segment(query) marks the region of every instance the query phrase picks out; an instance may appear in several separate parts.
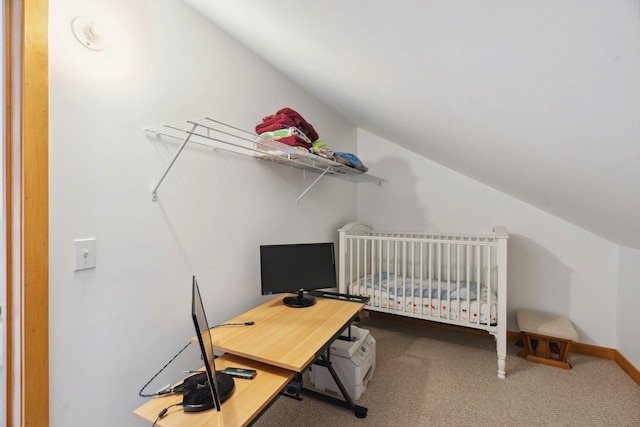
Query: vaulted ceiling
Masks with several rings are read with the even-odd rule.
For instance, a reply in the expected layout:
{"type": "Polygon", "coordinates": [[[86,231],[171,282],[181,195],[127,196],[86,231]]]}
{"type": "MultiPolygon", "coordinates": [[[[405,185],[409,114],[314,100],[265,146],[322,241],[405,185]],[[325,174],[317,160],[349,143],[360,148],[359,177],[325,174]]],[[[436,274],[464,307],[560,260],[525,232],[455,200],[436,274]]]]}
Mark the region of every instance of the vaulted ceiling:
{"type": "Polygon", "coordinates": [[[507,0],[326,0],[306,3],[298,0],[184,0],[225,31],[359,127],[622,246],[640,249],[640,2],[633,0],[545,0],[541,1],[507,0]]]}

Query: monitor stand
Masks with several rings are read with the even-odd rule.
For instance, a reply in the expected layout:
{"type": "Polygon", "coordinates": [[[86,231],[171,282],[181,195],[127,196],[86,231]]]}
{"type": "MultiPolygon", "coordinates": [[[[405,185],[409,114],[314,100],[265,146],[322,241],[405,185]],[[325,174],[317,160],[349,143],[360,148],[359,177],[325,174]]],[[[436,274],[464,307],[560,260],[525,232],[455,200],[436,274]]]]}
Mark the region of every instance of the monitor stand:
{"type": "Polygon", "coordinates": [[[283,303],[288,306],[297,308],[306,307],[310,306],[315,304],[315,299],[312,295],[304,294],[304,290],[299,290],[297,296],[286,297],[283,299],[283,303]]]}
{"type": "MultiPolygon", "coordinates": [[[[215,407],[214,400],[206,376],[204,376],[201,381],[196,381],[195,387],[184,392],[183,399],[183,407],[185,412],[196,412],[206,410],[215,407]]],[[[216,377],[217,388],[220,403],[224,402],[234,391],[234,382],[233,377],[223,373],[217,372],[216,377]]]]}

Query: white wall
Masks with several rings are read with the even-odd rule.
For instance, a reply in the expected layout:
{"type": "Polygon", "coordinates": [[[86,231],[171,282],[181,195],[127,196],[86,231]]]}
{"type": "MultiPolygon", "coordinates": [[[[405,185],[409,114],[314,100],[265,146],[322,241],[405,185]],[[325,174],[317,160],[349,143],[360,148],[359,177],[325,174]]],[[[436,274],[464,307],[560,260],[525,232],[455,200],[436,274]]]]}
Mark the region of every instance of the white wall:
{"type": "MultiPolygon", "coordinates": [[[[142,131],[146,127],[208,116],[248,129],[283,106],[294,107],[315,126],[322,139],[341,151],[355,151],[357,130],[225,35],[183,2],[174,0],[61,0],[50,3],[50,401],[51,425],[68,427],[145,425],[131,413],[145,401],[136,393],[194,334],[190,317],[191,275],[197,274],[210,324],[218,324],[267,299],[259,294],[259,244],[335,240],[340,226],[356,217],[356,184],[325,177],[296,205],[296,198],[316,176],[308,174],[304,181],[300,171],[245,157],[192,147],[185,150],[159,189],[157,202],[151,201],[151,190],[169,163],[178,145],[159,142],[142,131]],[[73,17],[81,15],[98,21],[109,45],[103,52],[88,51],[75,40],[70,28],[73,17]],[[97,269],[73,272],[73,239],[91,237],[97,238],[97,269]]],[[[196,369],[200,364],[196,349],[190,348],[146,391],[154,391],[180,377],[180,369],[196,369]]]]}
{"type": "MultiPolygon", "coordinates": [[[[556,312],[570,317],[580,335],[580,342],[616,348],[616,308],[617,247],[609,242],[473,180],[404,149],[364,130],[358,130],[358,155],[365,164],[390,181],[380,188],[360,185],[358,193],[358,219],[382,230],[472,232],[490,232],[495,225],[505,225],[511,235],[508,241],[508,329],[516,331],[515,310],[525,307],[556,312]]],[[[495,167],[500,169],[500,155],[496,153],[495,167]]]]}
{"type": "MultiPolygon", "coordinates": [[[[258,245],[268,243],[337,239],[336,229],[356,217],[384,229],[467,231],[490,231],[494,224],[509,228],[509,328],[515,330],[514,310],[520,307],[542,308],[567,314],[578,328],[583,342],[616,347],[616,317],[595,318],[593,314],[626,296],[636,296],[637,288],[630,284],[616,296],[615,277],[631,277],[637,286],[636,253],[619,256],[614,245],[498,192],[348,124],[224,34],[179,0],[61,0],[50,3],[50,406],[52,426],[146,425],[134,417],[131,411],[145,401],[136,392],[194,335],[189,317],[190,275],[198,276],[211,324],[219,323],[260,302],[258,245]],[[303,179],[299,171],[252,159],[190,147],[183,153],[158,191],[159,201],[151,202],[151,190],[170,161],[178,145],[159,142],[143,133],[143,128],[207,115],[250,130],[263,116],[289,105],[302,113],[335,150],[357,152],[374,174],[391,179],[381,187],[323,178],[297,205],[295,199],[315,177],[303,179]],[[100,22],[109,46],[103,53],[86,50],[72,37],[70,21],[80,14],[100,22]],[[97,237],[97,269],[73,272],[73,238],[97,237]]],[[[191,347],[149,389],[154,390],[178,378],[180,369],[198,366],[198,354],[191,347]]],[[[619,338],[636,361],[637,348],[631,342],[632,330],[623,330],[624,314],[618,313],[619,338]]]]}
{"type": "Polygon", "coordinates": [[[618,328],[617,333],[618,350],[636,367],[640,369],[640,334],[638,331],[638,305],[640,302],[640,251],[628,248],[620,247],[618,253],[618,295],[617,324],[618,328]]]}

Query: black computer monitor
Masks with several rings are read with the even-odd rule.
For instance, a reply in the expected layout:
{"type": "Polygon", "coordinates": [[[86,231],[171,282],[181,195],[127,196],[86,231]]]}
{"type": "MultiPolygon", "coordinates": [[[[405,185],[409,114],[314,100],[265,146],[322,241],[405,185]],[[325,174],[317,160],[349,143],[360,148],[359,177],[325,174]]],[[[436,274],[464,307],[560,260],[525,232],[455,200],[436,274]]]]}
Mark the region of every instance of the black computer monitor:
{"type": "Polygon", "coordinates": [[[183,407],[186,412],[194,412],[209,409],[215,406],[219,412],[221,409],[220,404],[226,400],[233,392],[235,383],[232,377],[223,373],[217,373],[215,367],[215,358],[211,336],[197,281],[195,276],[193,276],[192,283],[192,317],[203,359],[206,373],[206,383],[185,393],[183,397],[183,407]]]}
{"type": "Polygon", "coordinates": [[[305,307],[315,304],[314,296],[303,293],[306,291],[337,286],[334,249],[334,243],[306,243],[304,244],[292,244],[264,245],[260,246],[261,278],[261,290],[263,295],[282,293],[297,293],[297,296],[285,297],[283,301],[286,305],[294,307],[305,307]]]}

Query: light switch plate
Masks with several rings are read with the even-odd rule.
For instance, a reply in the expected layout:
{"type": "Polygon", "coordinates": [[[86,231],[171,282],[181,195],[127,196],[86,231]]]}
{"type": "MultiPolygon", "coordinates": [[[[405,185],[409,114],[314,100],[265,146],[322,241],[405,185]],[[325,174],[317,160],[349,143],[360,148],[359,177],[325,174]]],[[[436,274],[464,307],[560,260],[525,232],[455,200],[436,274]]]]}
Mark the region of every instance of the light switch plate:
{"type": "Polygon", "coordinates": [[[95,268],[96,266],[96,238],[90,238],[86,239],[74,239],[75,257],[75,271],[86,269],[95,268]]]}

